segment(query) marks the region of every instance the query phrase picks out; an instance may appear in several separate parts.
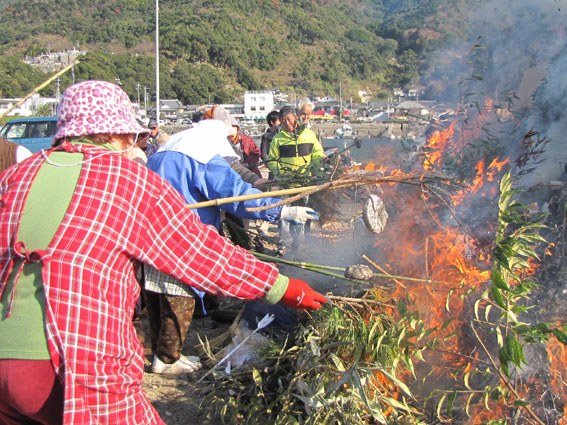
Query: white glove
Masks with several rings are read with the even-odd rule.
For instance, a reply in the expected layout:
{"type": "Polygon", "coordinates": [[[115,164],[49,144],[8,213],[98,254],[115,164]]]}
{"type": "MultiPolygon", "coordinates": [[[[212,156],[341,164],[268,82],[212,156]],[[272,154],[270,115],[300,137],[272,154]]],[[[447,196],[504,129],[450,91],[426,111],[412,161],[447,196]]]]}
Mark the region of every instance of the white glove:
{"type": "Polygon", "coordinates": [[[287,206],[283,206],[280,215],[280,219],[287,220],[296,224],[302,224],[309,220],[318,220],[319,216],[317,212],[311,208],[306,207],[294,206],[291,207],[287,206]]]}

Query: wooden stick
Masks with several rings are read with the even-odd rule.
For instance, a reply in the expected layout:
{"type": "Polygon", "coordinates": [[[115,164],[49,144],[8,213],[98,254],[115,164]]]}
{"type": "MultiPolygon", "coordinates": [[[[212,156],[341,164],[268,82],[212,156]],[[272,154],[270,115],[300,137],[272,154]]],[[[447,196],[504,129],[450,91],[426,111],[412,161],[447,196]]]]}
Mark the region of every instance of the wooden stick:
{"type": "Polygon", "coordinates": [[[66,72],[70,69],[79,62],[76,59],[74,62],[59,71],[44,82],[35,88],[29,93],[24,97],[17,102],[0,115],[0,119],[5,117],[9,113],[21,105],[32,96],[45,87],[58,77],[66,72]]]}
{"type": "Polygon", "coordinates": [[[306,186],[308,187],[295,188],[266,192],[262,192],[254,194],[215,199],[186,205],[187,208],[193,209],[206,207],[213,206],[217,206],[228,203],[271,197],[275,197],[283,195],[295,194],[303,192],[318,186],[306,186]]]}
{"type": "Polygon", "coordinates": [[[428,253],[429,239],[429,235],[426,239],[425,244],[425,266],[426,278],[428,279],[430,278],[429,274],[428,259],[428,253]]]}
{"type": "MultiPolygon", "coordinates": [[[[372,261],[369,257],[364,254],[361,256],[372,265],[385,274],[389,275],[385,269],[384,269],[376,263],[372,261]]],[[[390,278],[396,283],[401,286],[405,289],[407,289],[407,287],[397,279],[390,275],[391,276],[390,278]]]]}
{"type": "Polygon", "coordinates": [[[368,299],[358,298],[345,297],[333,295],[325,295],[325,296],[328,300],[348,303],[369,304],[375,304],[384,305],[390,307],[391,307],[391,305],[377,300],[372,300],[368,299]]]}
{"type": "MultiPolygon", "coordinates": [[[[268,192],[261,192],[254,194],[215,199],[186,205],[186,207],[192,209],[213,206],[217,206],[228,203],[257,199],[303,193],[300,197],[308,195],[324,189],[335,189],[383,183],[401,183],[417,185],[422,185],[424,181],[428,179],[443,180],[449,182],[453,182],[449,177],[440,176],[408,175],[410,176],[387,176],[379,177],[373,176],[351,177],[339,179],[318,185],[306,186],[302,187],[285,189],[268,192]]],[[[261,211],[267,209],[274,208],[275,203],[264,207],[254,208],[247,208],[247,211],[261,211]]]]}

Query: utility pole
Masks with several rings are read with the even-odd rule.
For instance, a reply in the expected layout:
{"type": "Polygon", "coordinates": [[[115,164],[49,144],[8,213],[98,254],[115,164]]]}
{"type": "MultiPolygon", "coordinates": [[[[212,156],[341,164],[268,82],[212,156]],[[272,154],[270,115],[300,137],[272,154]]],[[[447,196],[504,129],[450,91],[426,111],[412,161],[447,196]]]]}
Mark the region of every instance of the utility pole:
{"type": "Polygon", "coordinates": [[[140,107],[140,84],[138,81],[136,85],[137,92],[137,96],[138,110],[140,107]]]}
{"type": "Polygon", "coordinates": [[[147,117],[147,86],[144,85],[144,109],[146,117],[147,117]]]}
{"type": "Polygon", "coordinates": [[[156,79],[156,106],[155,104],[156,117],[155,117],[158,127],[160,124],[160,113],[159,109],[160,101],[159,73],[159,0],[155,0],[155,51],[156,59],[155,57],[156,79]]]}
{"type": "Polygon", "coordinates": [[[340,80],[339,82],[339,100],[340,104],[339,109],[339,120],[343,119],[342,118],[342,112],[343,108],[342,101],[342,84],[340,80]]]}

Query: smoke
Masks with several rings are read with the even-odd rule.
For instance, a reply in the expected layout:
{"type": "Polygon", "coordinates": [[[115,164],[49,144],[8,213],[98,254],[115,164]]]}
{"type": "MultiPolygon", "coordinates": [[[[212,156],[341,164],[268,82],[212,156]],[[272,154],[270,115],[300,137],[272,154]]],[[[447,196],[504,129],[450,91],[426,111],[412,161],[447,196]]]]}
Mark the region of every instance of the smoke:
{"type": "MultiPolygon", "coordinates": [[[[531,188],[538,184],[562,178],[563,167],[567,160],[567,151],[564,146],[567,127],[567,0],[489,0],[481,7],[470,6],[467,36],[436,52],[431,58],[430,84],[445,87],[435,100],[439,102],[450,101],[457,105],[478,103],[483,106],[487,98],[493,99],[496,107],[510,112],[508,116],[488,127],[500,148],[498,155],[501,161],[508,157],[514,162],[520,154],[524,137],[531,129],[539,133],[539,137],[551,139],[543,155],[538,158],[539,164],[527,164],[535,169],[522,177],[521,184],[524,188],[531,188]]],[[[396,201],[402,195],[389,193],[383,197],[392,220],[387,226],[396,229],[393,236],[386,232],[378,237],[368,234],[360,220],[356,222],[352,237],[336,241],[329,239],[319,245],[307,240],[303,252],[296,258],[304,260],[322,261],[339,266],[345,266],[360,261],[360,253],[371,251],[375,257],[381,250],[388,252],[395,248],[396,234],[398,223],[415,221],[414,229],[429,229],[428,224],[422,222],[417,213],[398,221],[396,217],[406,213],[403,207],[395,208],[396,201]],[[392,246],[377,248],[376,243],[386,244],[391,236],[392,246]]],[[[465,222],[472,215],[479,229],[476,236],[488,233],[487,224],[495,220],[486,216],[495,212],[488,204],[490,197],[480,197],[454,209],[465,222]]],[[[365,152],[366,158],[394,168],[402,168],[392,161],[403,156],[401,150],[387,154],[365,152]]],[[[420,197],[410,187],[405,195],[410,199],[420,197]]],[[[469,163],[474,173],[476,158],[469,163]]],[[[477,231],[474,222],[470,229],[477,231]]],[[[467,127],[464,123],[459,129],[467,127]]]]}
{"type": "Polygon", "coordinates": [[[552,180],[560,180],[567,157],[567,151],[563,148],[567,127],[566,111],[567,104],[567,0],[498,0],[488,2],[477,10],[471,11],[468,28],[472,29],[466,39],[460,40],[450,47],[435,54],[432,78],[442,77],[453,84],[453,88],[445,91],[455,103],[465,104],[486,97],[494,98],[496,106],[512,111],[517,124],[515,128],[500,135],[502,149],[513,158],[517,155],[524,134],[533,129],[543,137],[551,139],[546,148],[546,152],[538,159],[542,162],[522,179],[521,185],[526,188],[552,180]]]}

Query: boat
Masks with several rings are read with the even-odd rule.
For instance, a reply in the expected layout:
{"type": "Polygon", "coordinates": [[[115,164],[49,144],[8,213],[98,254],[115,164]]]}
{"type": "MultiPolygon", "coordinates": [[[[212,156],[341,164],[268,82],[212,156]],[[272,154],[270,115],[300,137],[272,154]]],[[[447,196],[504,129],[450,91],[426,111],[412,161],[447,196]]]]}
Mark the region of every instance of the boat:
{"type": "Polygon", "coordinates": [[[348,123],[344,123],[341,127],[335,130],[335,138],[352,138],[353,136],[353,132],[351,127],[348,123]]]}

